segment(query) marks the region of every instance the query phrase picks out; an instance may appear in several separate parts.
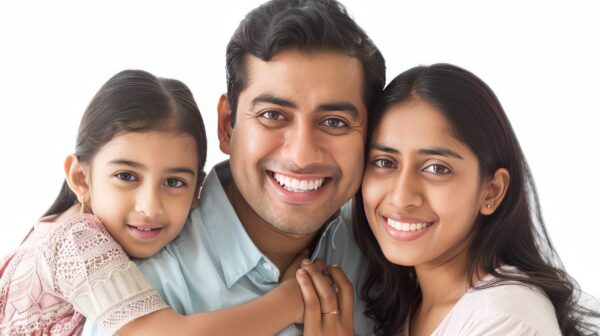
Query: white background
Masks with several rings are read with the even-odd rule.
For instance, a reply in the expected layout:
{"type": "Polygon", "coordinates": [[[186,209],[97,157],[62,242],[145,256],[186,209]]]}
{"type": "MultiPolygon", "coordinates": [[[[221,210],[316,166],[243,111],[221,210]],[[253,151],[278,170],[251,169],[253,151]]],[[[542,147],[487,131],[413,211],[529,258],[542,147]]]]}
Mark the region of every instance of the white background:
{"type": "MultiPolygon", "coordinates": [[[[389,81],[402,71],[415,65],[448,62],[467,68],[482,78],[495,90],[511,121],[531,166],[538,188],[548,231],[567,269],[580,283],[583,289],[596,297],[600,297],[600,239],[599,218],[600,166],[597,121],[600,71],[598,46],[600,21],[592,2],[541,2],[503,1],[491,2],[373,1],[345,0],[347,8],[380,48],[386,60],[389,81]]],[[[180,79],[191,87],[205,120],[209,139],[208,168],[225,158],[218,150],[216,131],[216,106],[219,95],[225,91],[225,46],[243,15],[262,1],[212,1],[208,4],[178,1],[25,1],[3,1],[0,5],[0,159],[0,257],[17,246],[36,220],[54,200],[63,179],[62,165],[64,157],[73,149],[79,120],[90,99],[109,77],[123,69],[140,68],[160,76],[180,79]]]]}

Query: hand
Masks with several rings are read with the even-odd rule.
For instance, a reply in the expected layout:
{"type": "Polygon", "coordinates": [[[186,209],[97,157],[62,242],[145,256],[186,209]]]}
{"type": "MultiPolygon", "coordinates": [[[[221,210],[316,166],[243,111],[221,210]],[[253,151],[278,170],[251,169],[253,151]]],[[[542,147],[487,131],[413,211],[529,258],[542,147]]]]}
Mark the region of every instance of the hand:
{"type": "Polygon", "coordinates": [[[287,303],[291,305],[296,312],[296,317],[293,323],[303,323],[304,319],[304,302],[300,288],[300,287],[296,279],[296,273],[300,267],[302,260],[306,259],[309,255],[308,249],[305,249],[299,254],[297,256],[280,278],[280,283],[277,289],[284,291],[287,303]]]}
{"type": "Polygon", "coordinates": [[[319,260],[312,262],[305,258],[296,274],[304,302],[304,335],[311,336],[316,336],[325,335],[329,336],[342,335],[354,335],[353,330],[353,316],[354,294],[352,285],[343,272],[340,267],[330,265],[325,267],[324,261],[319,260]],[[322,274],[326,267],[329,276],[322,274]]]}

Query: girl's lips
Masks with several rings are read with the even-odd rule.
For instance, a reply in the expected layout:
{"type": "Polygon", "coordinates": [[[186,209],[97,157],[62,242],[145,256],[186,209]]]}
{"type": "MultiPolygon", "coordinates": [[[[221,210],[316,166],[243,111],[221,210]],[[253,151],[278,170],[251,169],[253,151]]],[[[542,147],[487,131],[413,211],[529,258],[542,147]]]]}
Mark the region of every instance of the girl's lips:
{"type": "Polygon", "coordinates": [[[136,226],[128,225],[128,229],[131,234],[135,237],[139,239],[146,240],[155,238],[162,231],[162,227],[136,226]]]}

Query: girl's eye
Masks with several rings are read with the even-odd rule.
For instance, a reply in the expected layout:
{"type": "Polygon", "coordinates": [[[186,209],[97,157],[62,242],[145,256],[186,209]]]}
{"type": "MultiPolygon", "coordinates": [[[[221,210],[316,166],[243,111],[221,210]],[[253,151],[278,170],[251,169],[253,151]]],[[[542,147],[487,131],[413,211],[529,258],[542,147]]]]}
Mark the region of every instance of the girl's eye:
{"type": "Polygon", "coordinates": [[[439,164],[431,164],[423,169],[423,171],[437,175],[446,175],[451,173],[450,169],[443,165],[439,164]]]}
{"type": "Polygon", "coordinates": [[[377,159],[372,162],[373,165],[378,168],[395,168],[396,166],[394,162],[390,160],[382,158],[378,159],[377,159]]]}
{"type": "Polygon", "coordinates": [[[180,188],[186,185],[185,184],[183,181],[182,181],[178,179],[166,179],[163,183],[163,185],[170,187],[176,188],[180,188]]]}
{"type": "Polygon", "coordinates": [[[337,118],[330,118],[322,121],[321,124],[322,125],[326,127],[333,128],[345,128],[349,126],[347,122],[341,119],[337,118]]]}
{"type": "Polygon", "coordinates": [[[286,119],[284,114],[278,111],[274,110],[269,110],[260,114],[260,117],[270,120],[284,120],[286,119]]]}
{"type": "Polygon", "coordinates": [[[126,172],[120,172],[115,175],[115,177],[121,180],[126,181],[136,181],[138,180],[136,176],[134,174],[126,172]]]}

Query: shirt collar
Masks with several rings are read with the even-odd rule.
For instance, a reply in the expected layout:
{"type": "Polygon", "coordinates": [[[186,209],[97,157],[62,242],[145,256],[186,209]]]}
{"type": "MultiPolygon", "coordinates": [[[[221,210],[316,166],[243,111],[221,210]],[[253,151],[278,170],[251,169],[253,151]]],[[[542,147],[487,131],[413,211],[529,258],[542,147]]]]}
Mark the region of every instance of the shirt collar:
{"type": "Polygon", "coordinates": [[[263,256],[247,234],[228,198],[222,186],[232,179],[228,160],[215,166],[210,172],[202,189],[200,198],[199,211],[203,223],[215,247],[215,251],[223,271],[224,278],[228,289],[256,266],[263,256]]]}

